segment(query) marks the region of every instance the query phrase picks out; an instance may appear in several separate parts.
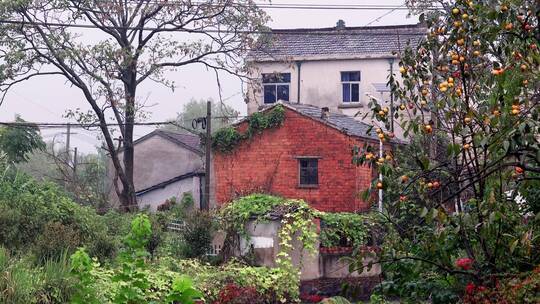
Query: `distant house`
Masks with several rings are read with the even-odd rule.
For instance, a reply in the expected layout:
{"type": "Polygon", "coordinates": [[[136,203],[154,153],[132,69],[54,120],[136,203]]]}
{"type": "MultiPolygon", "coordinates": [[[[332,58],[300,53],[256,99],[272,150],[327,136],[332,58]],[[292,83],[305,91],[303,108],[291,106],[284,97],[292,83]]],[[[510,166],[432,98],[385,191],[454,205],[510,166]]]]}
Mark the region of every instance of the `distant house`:
{"type": "MultiPolygon", "coordinates": [[[[390,89],[387,85],[389,73],[394,72],[399,79],[398,55],[410,43],[414,48],[425,35],[426,29],[421,24],[386,26],[360,27],[346,27],[344,22],[340,20],[335,27],[329,28],[299,29],[273,29],[265,36],[261,47],[251,52],[246,61],[252,66],[252,81],[248,88],[248,113],[253,113],[261,108],[280,101],[326,107],[349,116],[361,117],[368,111],[367,106],[371,96],[391,104],[390,89]]],[[[396,135],[401,135],[401,130],[396,130],[396,135]]],[[[369,119],[364,122],[372,123],[369,119]]]]}
{"type": "MultiPolygon", "coordinates": [[[[164,203],[169,199],[174,198],[178,201],[185,195],[189,193],[193,198],[195,207],[200,209],[200,203],[203,199],[204,177],[204,168],[203,153],[199,144],[199,136],[184,134],[163,130],[156,130],[138,139],[134,143],[135,148],[134,163],[134,182],[138,204],[140,208],[148,207],[153,211],[157,210],[158,206],[164,203]]],[[[119,201],[114,190],[111,194],[113,201],[119,201]]]]}
{"type": "MultiPolygon", "coordinates": [[[[230,152],[214,152],[213,168],[215,176],[215,197],[218,205],[228,202],[239,196],[255,192],[269,193],[290,198],[301,198],[318,210],[330,212],[348,212],[365,211],[370,208],[369,203],[361,199],[360,193],[368,188],[375,173],[369,166],[357,166],[352,163],[352,147],[367,144],[371,144],[378,148],[379,142],[375,131],[369,131],[369,125],[340,113],[330,112],[312,105],[291,103],[282,103],[286,113],[283,124],[279,127],[264,130],[241,142],[230,152]]],[[[247,119],[234,126],[240,131],[245,130],[248,124],[247,119]]],[[[270,111],[275,105],[262,111],[270,111]]],[[[387,143],[385,149],[390,149],[387,143]]]]}

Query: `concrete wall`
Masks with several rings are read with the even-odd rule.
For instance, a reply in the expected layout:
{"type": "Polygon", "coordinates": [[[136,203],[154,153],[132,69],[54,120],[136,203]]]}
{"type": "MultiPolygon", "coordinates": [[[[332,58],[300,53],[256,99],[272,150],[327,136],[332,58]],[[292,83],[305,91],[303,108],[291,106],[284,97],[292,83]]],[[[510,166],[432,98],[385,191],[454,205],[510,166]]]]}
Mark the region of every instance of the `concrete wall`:
{"type": "Polygon", "coordinates": [[[154,190],[141,195],[137,196],[139,208],[143,208],[148,207],[150,211],[157,211],[157,207],[174,196],[179,203],[185,193],[191,193],[194,200],[194,208],[199,209],[200,207],[200,195],[201,185],[200,187],[201,178],[197,176],[189,178],[166,185],[164,188],[154,190]]]}
{"type": "MultiPolygon", "coordinates": [[[[290,93],[290,102],[314,105],[320,107],[328,107],[334,111],[340,111],[346,115],[353,116],[359,112],[366,113],[369,100],[368,93],[382,101],[390,101],[390,93],[378,94],[372,83],[387,83],[390,67],[389,58],[366,58],[364,59],[336,60],[302,61],[300,71],[300,101],[298,97],[298,68],[295,62],[273,62],[255,63],[252,75],[256,79],[262,79],[261,73],[291,73],[290,93]],[[341,71],[361,71],[360,92],[360,102],[342,103],[341,71]]],[[[262,82],[251,82],[248,88],[248,113],[254,113],[263,103],[262,82]]],[[[399,80],[399,73],[398,60],[394,58],[393,70],[399,80]]],[[[401,136],[403,132],[396,124],[396,135],[401,136]]],[[[370,124],[374,124],[369,117],[363,120],[370,124]]]]}
{"type": "MultiPolygon", "coordinates": [[[[292,244],[295,249],[291,254],[293,264],[297,266],[302,264],[301,271],[301,280],[305,281],[323,278],[365,277],[370,277],[378,275],[382,272],[379,264],[375,264],[369,271],[349,273],[348,263],[342,260],[343,255],[323,255],[318,252],[312,253],[301,249],[301,244],[295,239],[292,244]]],[[[249,251],[249,247],[252,247],[258,264],[262,266],[272,267],[276,267],[275,258],[280,249],[278,234],[281,223],[276,220],[265,223],[256,223],[252,221],[247,224],[247,231],[250,236],[249,241],[241,240],[241,251],[243,255],[249,251]]],[[[365,258],[364,265],[372,261],[372,258],[365,258]]],[[[319,248],[318,241],[314,248],[319,248]]]]}

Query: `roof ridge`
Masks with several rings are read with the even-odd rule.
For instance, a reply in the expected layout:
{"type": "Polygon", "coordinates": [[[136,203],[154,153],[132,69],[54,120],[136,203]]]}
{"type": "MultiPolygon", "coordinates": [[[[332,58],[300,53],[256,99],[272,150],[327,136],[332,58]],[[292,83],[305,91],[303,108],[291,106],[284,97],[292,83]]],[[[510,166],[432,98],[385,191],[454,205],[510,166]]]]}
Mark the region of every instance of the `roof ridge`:
{"type": "Polygon", "coordinates": [[[171,130],[161,129],[156,129],[155,131],[157,132],[170,133],[178,135],[181,135],[193,137],[198,137],[197,135],[186,133],[179,132],[171,130]]]}
{"type": "Polygon", "coordinates": [[[379,30],[384,29],[417,28],[423,28],[422,23],[417,23],[413,24],[388,25],[372,26],[356,26],[340,28],[333,27],[315,28],[288,28],[270,29],[269,33],[290,32],[302,32],[302,31],[306,32],[329,31],[336,31],[359,30],[379,30]]]}

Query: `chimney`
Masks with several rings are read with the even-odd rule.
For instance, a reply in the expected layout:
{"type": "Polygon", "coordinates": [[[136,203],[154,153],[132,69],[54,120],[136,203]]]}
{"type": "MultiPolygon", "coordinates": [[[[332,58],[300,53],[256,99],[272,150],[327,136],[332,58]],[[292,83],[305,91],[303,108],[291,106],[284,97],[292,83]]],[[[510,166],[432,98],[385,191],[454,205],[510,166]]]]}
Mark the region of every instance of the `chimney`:
{"type": "Polygon", "coordinates": [[[329,109],[328,107],[324,107],[320,110],[322,110],[321,113],[321,118],[323,119],[327,119],[329,116],[329,109]]]}
{"type": "Polygon", "coordinates": [[[341,19],[340,18],[336,24],[336,29],[341,30],[341,29],[345,29],[345,21],[341,19]]]}

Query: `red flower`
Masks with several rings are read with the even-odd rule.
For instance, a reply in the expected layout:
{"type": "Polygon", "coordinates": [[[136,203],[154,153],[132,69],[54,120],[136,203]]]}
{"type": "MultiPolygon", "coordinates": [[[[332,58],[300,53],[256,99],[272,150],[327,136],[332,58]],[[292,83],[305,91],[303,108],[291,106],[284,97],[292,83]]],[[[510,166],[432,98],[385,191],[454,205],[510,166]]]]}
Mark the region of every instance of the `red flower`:
{"type": "Polygon", "coordinates": [[[458,258],[455,263],[456,267],[460,268],[464,270],[469,270],[472,268],[473,260],[469,258],[458,258]]]}
{"type": "Polygon", "coordinates": [[[470,295],[473,294],[476,288],[475,284],[471,282],[469,282],[466,286],[465,291],[466,289],[466,293],[470,295]]]}

